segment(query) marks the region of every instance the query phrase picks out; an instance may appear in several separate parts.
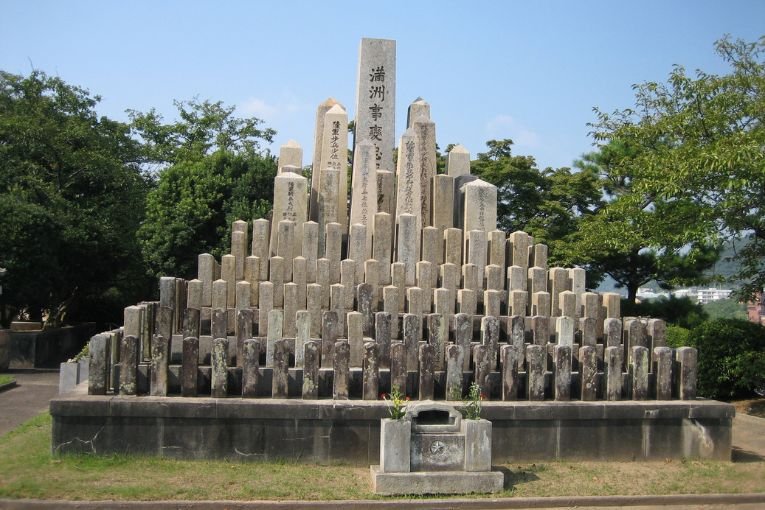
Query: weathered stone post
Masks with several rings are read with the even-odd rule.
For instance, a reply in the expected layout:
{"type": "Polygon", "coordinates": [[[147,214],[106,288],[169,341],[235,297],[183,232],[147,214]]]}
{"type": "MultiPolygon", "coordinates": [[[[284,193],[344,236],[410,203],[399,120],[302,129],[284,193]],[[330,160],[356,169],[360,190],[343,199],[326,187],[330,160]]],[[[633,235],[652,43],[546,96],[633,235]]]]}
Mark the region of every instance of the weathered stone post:
{"type": "Polygon", "coordinates": [[[461,346],[452,344],[448,346],[446,353],[447,366],[446,383],[446,400],[461,400],[463,392],[463,379],[464,351],[461,346]]]}
{"type": "Polygon", "coordinates": [[[289,367],[288,361],[289,352],[285,339],[280,339],[273,343],[273,358],[272,381],[272,398],[286,399],[288,397],[289,367]]]}
{"type": "Polygon", "coordinates": [[[329,368],[333,366],[334,357],[333,353],[336,341],[339,336],[339,324],[337,311],[331,310],[322,313],[321,341],[321,368],[329,368]]]}
{"type": "Polygon", "coordinates": [[[187,337],[183,339],[182,350],[181,385],[181,394],[185,397],[196,397],[198,389],[198,380],[199,348],[199,341],[197,337],[187,337]]]}
{"type": "Polygon", "coordinates": [[[517,400],[519,391],[519,380],[518,376],[519,360],[522,364],[522,348],[514,345],[503,345],[501,351],[502,381],[502,400],[509,401],[517,400]]]}
{"type": "Polygon", "coordinates": [[[646,400],[648,397],[648,378],[650,363],[649,356],[649,352],[647,348],[643,346],[632,346],[631,380],[632,394],[633,400],[646,400]]]}
{"type": "Polygon", "coordinates": [[[244,308],[237,311],[236,336],[236,348],[237,366],[243,366],[243,350],[245,341],[253,337],[253,329],[254,313],[251,308],[244,308]]]}
{"type": "Polygon", "coordinates": [[[571,346],[567,345],[556,345],[554,348],[555,377],[554,390],[554,399],[560,401],[566,401],[570,400],[571,388],[571,366],[572,362],[571,351],[571,346]]]}
{"type": "Polygon", "coordinates": [[[486,355],[488,359],[489,366],[489,370],[496,370],[497,366],[499,335],[500,332],[499,321],[497,317],[489,316],[484,316],[481,321],[481,339],[482,343],[487,349],[486,355]]]}
{"type": "Polygon", "coordinates": [[[420,316],[415,314],[404,314],[403,323],[403,336],[406,349],[406,367],[407,371],[418,371],[418,361],[419,343],[422,338],[422,324],[420,316]]]}
{"type": "Polygon", "coordinates": [[[119,393],[122,395],[137,395],[137,377],[138,355],[138,338],[132,335],[127,335],[122,339],[120,358],[120,372],[119,393]]]}
{"type": "Polygon", "coordinates": [[[653,349],[655,364],[654,372],[656,377],[656,396],[657,400],[671,400],[672,396],[672,349],[665,346],[658,346],[653,349]]]}
{"type": "Polygon", "coordinates": [[[544,400],[544,379],[546,355],[545,348],[540,345],[530,345],[526,347],[527,375],[527,388],[529,400],[536,401],[544,400]]]}
{"type": "Polygon", "coordinates": [[[253,397],[257,396],[257,388],[260,377],[259,363],[260,351],[260,344],[256,339],[251,338],[244,341],[243,347],[242,380],[242,397],[253,397]]]}
{"type": "Polygon", "coordinates": [[[348,400],[349,396],[349,376],[350,346],[346,340],[335,341],[333,356],[333,399],[338,400],[348,400]]]}
{"type": "Polygon", "coordinates": [[[474,371],[474,382],[479,385],[481,395],[489,396],[489,375],[491,371],[490,348],[485,345],[477,345],[473,347],[474,371]]]}
{"type": "Polygon", "coordinates": [[[391,388],[392,392],[394,388],[398,388],[402,395],[406,395],[408,390],[407,385],[407,373],[406,348],[403,342],[399,341],[391,342],[391,364],[390,368],[391,388]]]}
{"type": "Polygon", "coordinates": [[[471,344],[473,332],[473,327],[472,316],[464,313],[459,313],[454,316],[455,322],[455,344],[461,347],[464,353],[463,362],[463,371],[468,371],[470,368],[470,362],[472,350],[471,344]]]}
{"type": "Polygon", "coordinates": [[[228,340],[225,338],[215,338],[213,341],[213,349],[211,355],[212,372],[211,379],[211,396],[214,398],[225,398],[227,395],[228,381],[227,362],[228,340]]]}
{"type": "Polygon", "coordinates": [[[270,368],[274,366],[274,358],[275,344],[283,338],[283,310],[271,310],[268,315],[268,327],[266,351],[266,367],[270,368]]]}
{"type": "Polygon", "coordinates": [[[305,399],[317,399],[319,395],[318,391],[319,383],[320,353],[320,348],[318,343],[314,341],[309,341],[304,344],[302,398],[305,399]]]}
{"type": "Polygon", "coordinates": [[[379,374],[378,351],[378,346],[375,342],[369,341],[364,342],[363,367],[363,387],[362,396],[364,400],[377,400],[379,395],[379,374]]]}
{"type": "Polygon", "coordinates": [[[623,361],[623,348],[620,346],[610,346],[605,349],[606,400],[612,401],[621,400],[623,381],[622,369],[623,361]]]}
{"type": "Polygon", "coordinates": [[[161,335],[154,335],[152,343],[152,354],[150,372],[150,396],[167,396],[168,390],[168,366],[170,354],[170,341],[161,335]]]}
{"type": "Polygon", "coordinates": [[[617,347],[621,346],[622,326],[621,320],[617,318],[606,318],[604,321],[604,331],[605,347],[617,347]]]}
{"type": "Polygon", "coordinates": [[[689,347],[680,347],[675,352],[676,361],[679,365],[679,375],[678,380],[679,384],[678,397],[682,400],[693,400],[696,398],[697,386],[697,349],[689,347]]]}
{"type": "Polygon", "coordinates": [[[596,346],[586,345],[579,348],[579,358],[581,394],[581,400],[586,401],[592,401],[597,399],[597,365],[598,363],[596,346]]]}
{"type": "Polygon", "coordinates": [[[304,346],[311,338],[311,315],[309,311],[305,310],[299,310],[296,314],[296,334],[294,347],[295,353],[295,368],[304,368],[304,346]]]}
{"type": "Polygon", "coordinates": [[[108,335],[100,334],[92,337],[89,344],[89,352],[90,356],[89,365],[88,390],[88,395],[106,395],[109,379],[110,343],[108,335]]]}
{"type": "Polygon", "coordinates": [[[433,400],[434,396],[434,365],[435,349],[432,344],[423,344],[419,346],[419,387],[418,385],[419,400],[433,400]]]}
{"type": "Polygon", "coordinates": [[[442,314],[434,313],[427,316],[429,336],[429,342],[434,348],[434,371],[442,371],[446,369],[445,357],[445,353],[448,341],[449,326],[447,321],[442,314]]]}

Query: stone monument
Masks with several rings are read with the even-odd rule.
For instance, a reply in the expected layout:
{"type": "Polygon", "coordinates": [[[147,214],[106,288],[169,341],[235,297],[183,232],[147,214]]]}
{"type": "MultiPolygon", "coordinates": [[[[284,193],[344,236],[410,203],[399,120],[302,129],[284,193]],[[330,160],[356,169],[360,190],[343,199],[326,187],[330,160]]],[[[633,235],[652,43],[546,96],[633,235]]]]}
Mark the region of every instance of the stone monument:
{"type": "Polygon", "coordinates": [[[378,395],[397,387],[412,398],[454,403],[466,395],[469,384],[477,383],[486,397],[485,414],[493,423],[492,455],[495,462],[582,456],[596,458],[730,457],[730,405],[696,399],[696,350],[668,348],[663,321],[620,316],[618,294],[587,292],[583,268],[549,267],[546,246],[524,232],[508,233],[497,229],[497,188],[471,174],[468,149],[456,145],[448,155],[447,174],[435,174],[435,112],[428,103],[419,98],[410,105],[407,131],[402,134],[394,168],[395,41],[364,39],[361,44],[352,167],[347,166],[347,112],[332,98],[318,106],[311,183],[301,173],[302,149],[290,141],[281,150],[271,218],[233,224],[230,253],[218,259],[207,253],[199,254],[196,279],[161,277],[159,299],[126,307],[123,326],[92,337],[88,396],[66,396],[52,402],[54,450],[65,452],[86,448],[73,438],[97,436],[92,452],[132,450],[161,453],[172,442],[174,455],[185,457],[241,456],[250,451],[255,458],[297,458],[322,462],[339,460],[368,465],[376,462],[379,421],[387,411],[378,395]],[[181,420],[193,433],[164,437],[181,420]],[[213,423],[219,433],[215,441],[199,442],[213,423]],[[256,435],[239,428],[246,422],[261,432],[256,435]],[[208,406],[208,411],[190,414],[189,406],[208,406]],[[88,420],[72,418],[87,408],[88,420]],[[298,420],[292,429],[281,420],[298,420]],[[138,399],[146,405],[130,407],[138,399]]]}

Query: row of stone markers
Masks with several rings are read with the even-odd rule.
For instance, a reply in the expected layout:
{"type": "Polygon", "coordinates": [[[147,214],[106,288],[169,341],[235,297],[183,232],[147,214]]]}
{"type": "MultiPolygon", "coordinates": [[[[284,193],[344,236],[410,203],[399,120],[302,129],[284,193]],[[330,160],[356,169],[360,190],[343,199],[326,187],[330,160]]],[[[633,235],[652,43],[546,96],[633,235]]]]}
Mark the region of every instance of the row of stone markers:
{"type": "MultiPolygon", "coordinates": [[[[420,235],[412,235],[410,246],[399,238],[397,260],[392,262],[391,237],[383,235],[372,236],[375,258],[361,261],[350,257],[359,256],[364,239],[355,237],[355,232],[363,232],[363,228],[353,229],[347,243],[343,243],[338,224],[329,224],[324,235],[326,248],[322,258],[317,258],[317,223],[303,223],[303,246],[299,252],[276,249],[279,254],[271,257],[246,254],[241,247],[246,236],[242,220],[233,224],[232,254],[223,255],[219,264],[211,254],[200,254],[198,278],[187,282],[172,278],[162,279],[163,305],[174,308],[173,324],[180,327],[182,307],[172,306],[174,301],[202,311],[203,318],[209,319],[211,309],[236,310],[256,306],[266,320],[269,309],[295,306],[313,311],[314,332],[318,329],[318,311],[324,308],[352,310],[356,287],[364,283],[371,287],[373,306],[380,302],[391,312],[434,313],[507,314],[601,318],[619,316],[619,295],[612,293],[601,295],[585,292],[585,271],[580,268],[547,268],[547,245],[533,243],[533,238],[522,232],[515,232],[509,238],[501,231],[486,232],[475,230],[468,233],[463,257],[463,231],[455,228],[446,229],[441,235],[435,227],[425,227],[420,235]],[[413,248],[420,236],[422,250],[413,248]],[[343,250],[349,255],[341,260],[343,250]],[[420,260],[414,255],[421,251],[420,260]]],[[[253,222],[253,253],[268,252],[267,232],[269,221],[260,219],[253,222]]],[[[282,220],[277,238],[279,246],[292,245],[294,222],[282,220]]],[[[390,224],[387,213],[377,213],[376,222],[390,224]]],[[[411,216],[405,214],[402,219],[406,232],[411,216]]],[[[292,331],[291,313],[287,328],[292,331]]]]}
{"type": "MultiPolygon", "coordinates": [[[[170,394],[255,397],[354,398],[375,399],[394,388],[421,399],[461,400],[470,382],[476,381],[488,399],[568,400],[572,398],[595,400],[695,398],[696,350],[689,348],[671,349],[665,346],[663,321],[633,319],[625,320],[605,319],[603,343],[593,334],[598,328],[580,329],[576,336],[564,337],[569,330],[560,327],[550,336],[550,317],[481,317],[478,341],[474,341],[473,317],[463,313],[454,314],[451,324],[442,314],[401,314],[402,340],[392,339],[392,314],[383,311],[374,313],[371,337],[364,335],[361,313],[348,312],[349,336],[340,337],[336,311],[323,312],[321,338],[311,337],[308,311],[298,311],[297,337],[283,337],[283,311],[270,311],[267,337],[252,336],[252,309],[237,311],[238,334],[225,337],[226,313],[221,309],[213,311],[214,335],[199,336],[200,311],[186,308],[182,334],[167,337],[153,332],[149,362],[140,361],[141,339],[122,328],[92,337],[89,393],[166,396],[170,394]]],[[[555,319],[558,325],[568,322],[566,316],[555,319]]],[[[161,312],[153,329],[160,330],[161,312]]]]}

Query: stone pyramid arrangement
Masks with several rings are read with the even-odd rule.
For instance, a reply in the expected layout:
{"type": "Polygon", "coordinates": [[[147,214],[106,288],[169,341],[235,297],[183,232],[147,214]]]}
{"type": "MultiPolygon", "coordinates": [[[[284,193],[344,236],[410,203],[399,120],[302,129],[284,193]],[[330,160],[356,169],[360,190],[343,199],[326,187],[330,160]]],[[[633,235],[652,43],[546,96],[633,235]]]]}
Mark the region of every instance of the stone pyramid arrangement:
{"type": "Polygon", "coordinates": [[[377,400],[394,388],[416,399],[461,400],[472,382],[478,384],[488,400],[648,400],[695,399],[696,350],[667,348],[663,320],[621,317],[619,294],[586,292],[584,268],[548,267],[546,246],[524,232],[507,233],[497,229],[497,187],[470,174],[470,153],[459,144],[450,151],[445,175],[436,173],[436,132],[428,103],[419,98],[409,106],[406,132],[400,137],[394,165],[395,95],[395,41],[364,38],[361,42],[350,192],[347,178],[348,116],[343,106],[331,98],[318,106],[311,180],[303,175],[303,149],[293,140],[281,146],[271,219],[233,222],[229,253],[218,260],[210,254],[199,254],[197,279],[160,278],[160,300],[126,307],[123,327],[92,338],[89,394],[117,393],[127,395],[377,400]]]}

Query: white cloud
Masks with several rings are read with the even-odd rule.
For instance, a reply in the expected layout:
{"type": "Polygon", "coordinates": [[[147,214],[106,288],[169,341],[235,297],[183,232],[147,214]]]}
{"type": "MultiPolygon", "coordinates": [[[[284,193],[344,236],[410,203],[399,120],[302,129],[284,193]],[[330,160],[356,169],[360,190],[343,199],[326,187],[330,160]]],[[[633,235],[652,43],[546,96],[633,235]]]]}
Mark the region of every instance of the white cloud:
{"type": "Polygon", "coordinates": [[[278,116],[280,109],[278,106],[269,104],[265,101],[261,99],[252,97],[238,105],[238,109],[241,114],[249,116],[254,116],[267,121],[272,121],[278,116]]]}
{"type": "Polygon", "coordinates": [[[511,138],[516,146],[531,148],[540,148],[542,144],[540,135],[531,129],[519,122],[509,115],[500,114],[491,119],[487,122],[485,127],[486,133],[491,139],[511,138]]]}
{"type": "Polygon", "coordinates": [[[251,97],[241,102],[238,106],[238,112],[242,115],[250,115],[255,116],[265,121],[273,123],[277,121],[283,121],[300,113],[307,110],[296,95],[288,91],[283,91],[277,99],[269,98],[268,100],[256,97],[251,97]]]}

